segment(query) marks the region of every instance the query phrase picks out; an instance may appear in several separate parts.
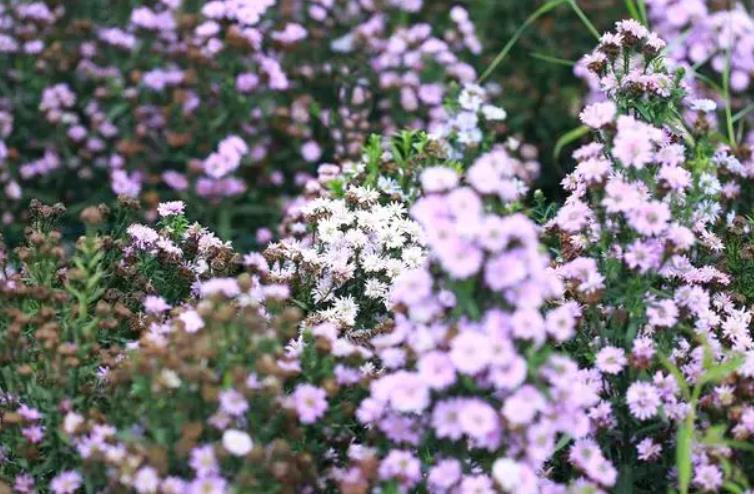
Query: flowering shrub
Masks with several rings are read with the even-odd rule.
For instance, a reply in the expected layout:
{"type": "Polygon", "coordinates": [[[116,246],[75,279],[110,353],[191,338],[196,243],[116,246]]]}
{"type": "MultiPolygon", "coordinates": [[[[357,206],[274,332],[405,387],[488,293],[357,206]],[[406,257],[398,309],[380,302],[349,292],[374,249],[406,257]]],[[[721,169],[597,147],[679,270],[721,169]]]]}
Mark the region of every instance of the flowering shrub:
{"type": "MultiPolygon", "coordinates": [[[[677,481],[685,491],[691,483],[701,490],[718,490],[726,480],[735,483],[746,463],[738,463],[736,438],[745,437],[746,427],[726,411],[744,405],[749,395],[752,347],[750,310],[735,303],[727,289],[732,276],[713,265],[723,248],[717,233],[724,212],[719,201],[725,194],[719,178],[732,172],[719,166],[724,152],[715,153],[702,135],[696,143],[677,117],[682,95],[679,78],[671,79],[660,59],[657,37],[635,22],[620,22],[616,33],[604,35],[596,52],[588,58],[588,67],[599,75],[608,94],[605,102],[589,104],[581,114],[582,121],[597,133],[597,140],[576,150],[577,169],[563,182],[571,194],[549,225],[561,238],[562,261],[556,269],[569,287],[569,298],[581,303],[581,337],[593,360],[604,399],[589,412],[594,426],[612,452],[607,456],[656,485],[659,479],[649,472],[662,473],[678,462],[677,481]],[[727,424],[718,422],[727,415],[727,424]]],[[[730,198],[736,191],[735,185],[726,191],[730,198]]]]}
{"type": "Polygon", "coordinates": [[[62,187],[57,197],[71,203],[88,202],[92,192],[101,200],[109,196],[99,180],[109,180],[112,194],[141,198],[154,208],[156,195],[195,199],[188,206],[219,227],[227,238],[232,232],[235,209],[201,207],[203,200],[215,204],[233,199],[252,199],[259,206],[249,211],[257,217],[243,222],[254,228],[274,218],[276,197],[302,179],[298,174],[325,160],[357,157],[368,132],[411,125],[434,129],[444,120],[443,100],[452,83],[473,82],[477,71],[460,57],[476,57],[482,49],[467,11],[458,5],[441,13],[420,1],[405,5],[391,1],[383,5],[345,1],[235,2],[220,0],[202,3],[152,0],[127,8],[111,9],[107,18],[92,17],[87,3],[23,2],[2,8],[1,51],[7,54],[3,68],[9,75],[0,111],[2,209],[5,224],[13,223],[14,215],[39,188],[62,187]],[[64,187],[75,180],[78,188],[64,187]]]}

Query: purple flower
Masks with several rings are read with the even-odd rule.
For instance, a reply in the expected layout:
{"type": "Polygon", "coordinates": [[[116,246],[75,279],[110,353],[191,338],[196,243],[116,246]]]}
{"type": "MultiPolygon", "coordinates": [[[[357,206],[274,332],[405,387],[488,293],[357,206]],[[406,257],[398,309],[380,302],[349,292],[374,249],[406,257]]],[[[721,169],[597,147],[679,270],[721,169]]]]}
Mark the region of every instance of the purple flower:
{"type": "Polygon", "coordinates": [[[310,384],[299,384],[291,396],[292,404],[298,415],[301,422],[305,424],[312,424],[324,415],[328,407],[327,396],[324,390],[310,384]]]}
{"type": "Polygon", "coordinates": [[[82,476],[76,471],[64,471],[56,476],[51,480],[50,487],[51,491],[55,494],[73,494],[82,486],[82,476]]]}
{"type": "Polygon", "coordinates": [[[166,217],[175,215],[179,215],[183,214],[185,207],[185,203],[181,201],[160,202],[157,208],[158,214],[162,217],[166,217]]]}
{"type": "Polygon", "coordinates": [[[627,359],[624,350],[613,346],[606,346],[596,355],[596,367],[602,372],[608,374],[617,374],[624,368],[627,363],[627,359]]]}
{"type": "Polygon", "coordinates": [[[232,416],[241,416],[247,412],[249,408],[248,402],[242,394],[237,391],[232,389],[228,389],[220,392],[219,397],[220,405],[220,409],[224,412],[232,416]]]}
{"type": "Polygon", "coordinates": [[[403,487],[408,489],[416,485],[421,480],[421,463],[411,452],[403,450],[391,450],[381,462],[378,471],[380,478],[384,480],[398,480],[403,487]]]}
{"type": "Polygon", "coordinates": [[[652,384],[643,382],[633,382],[626,392],[626,398],[631,414],[639,420],[646,420],[653,417],[658,413],[658,409],[660,405],[660,399],[658,391],[652,384]]]}

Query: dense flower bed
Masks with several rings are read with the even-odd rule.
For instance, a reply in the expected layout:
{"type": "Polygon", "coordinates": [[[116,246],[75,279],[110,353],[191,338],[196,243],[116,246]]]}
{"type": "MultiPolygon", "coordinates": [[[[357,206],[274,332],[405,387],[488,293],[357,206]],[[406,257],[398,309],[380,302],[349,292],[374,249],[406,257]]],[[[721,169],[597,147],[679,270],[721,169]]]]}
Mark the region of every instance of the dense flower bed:
{"type": "MultiPolygon", "coordinates": [[[[654,0],[625,2],[632,19],[617,20],[573,68],[589,84],[576,115],[581,125],[556,142],[529,144],[513,133],[499,83],[479,80],[478,63],[488,53],[472,20],[475,9],[439,2],[162,0],[96,13],[55,2],[14,2],[0,10],[0,44],[9,92],[0,106],[2,209],[9,237],[0,243],[0,494],[133,492],[141,494],[342,493],[466,493],[750,492],[754,483],[754,268],[751,151],[747,143],[750,15],[742,3],[654,0]],[[537,149],[573,149],[558,193],[548,197],[536,184],[552,172],[537,149]],[[53,193],[53,185],[78,184],[53,193]]],[[[570,6],[580,26],[595,29],[578,2],[564,1],[543,7],[570,6]]]]}

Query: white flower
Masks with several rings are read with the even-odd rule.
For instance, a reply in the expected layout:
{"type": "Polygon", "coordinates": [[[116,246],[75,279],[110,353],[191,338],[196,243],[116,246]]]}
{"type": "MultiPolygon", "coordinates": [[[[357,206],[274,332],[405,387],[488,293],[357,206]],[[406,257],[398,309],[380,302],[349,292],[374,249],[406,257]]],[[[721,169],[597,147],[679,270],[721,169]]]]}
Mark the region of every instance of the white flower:
{"type": "Polygon", "coordinates": [[[371,278],[366,280],[364,288],[364,292],[365,296],[371,298],[376,299],[383,298],[387,295],[388,285],[374,278],[371,278]]]}
{"type": "Polygon", "coordinates": [[[336,298],[335,299],[333,308],[337,318],[346,326],[353,326],[359,309],[358,305],[352,296],[349,295],[344,297],[336,298]]]}
{"type": "Polygon", "coordinates": [[[692,100],[690,104],[690,108],[694,111],[707,112],[712,112],[716,110],[717,106],[714,100],[703,98],[701,99],[696,99],[692,100]]]}
{"type": "Polygon", "coordinates": [[[170,369],[163,369],[160,374],[161,380],[166,387],[174,389],[180,387],[182,382],[180,378],[176,372],[170,369]]]}
{"type": "Polygon", "coordinates": [[[510,458],[500,458],[494,462],[492,470],[493,477],[498,483],[504,491],[510,492],[514,492],[521,482],[521,468],[519,464],[510,458]]]}
{"type": "Polygon", "coordinates": [[[378,189],[388,195],[402,195],[402,190],[399,183],[395,179],[387,177],[381,176],[378,179],[377,185],[378,189]]]}
{"type": "Polygon", "coordinates": [[[234,429],[229,429],[224,432],[222,439],[223,447],[230,453],[236,456],[245,456],[253,449],[253,443],[251,437],[246,432],[234,429]]]}
{"type": "Polygon", "coordinates": [[[489,104],[485,104],[482,108],[482,112],[486,120],[491,121],[501,121],[507,119],[507,112],[502,108],[489,104]]]}
{"type": "Polygon", "coordinates": [[[319,223],[317,231],[319,239],[323,242],[328,243],[333,243],[343,237],[344,233],[339,230],[340,224],[335,218],[329,218],[321,220],[319,223]]]}
{"type": "Polygon", "coordinates": [[[463,89],[459,96],[458,101],[462,108],[477,112],[483,103],[485,92],[483,88],[475,84],[467,84],[463,89]]]}
{"type": "Polygon", "coordinates": [[[65,433],[71,435],[75,433],[78,428],[84,421],[84,419],[81,415],[74,412],[68,412],[64,418],[63,429],[65,433]]]}
{"type": "Polygon", "coordinates": [[[379,197],[379,192],[371,188],[367,187],[350,187],[348,192],[354,195],[360,204],[369,204],[378,201],[379,197]]]}
{"type": "Polygon", "coordinates": [[[419,267],[425,262],[426,256],[424,251],[421,247],[415,246],[407,248],[402,251],[402,259],[408,268],[413,269],[419,267]]]}

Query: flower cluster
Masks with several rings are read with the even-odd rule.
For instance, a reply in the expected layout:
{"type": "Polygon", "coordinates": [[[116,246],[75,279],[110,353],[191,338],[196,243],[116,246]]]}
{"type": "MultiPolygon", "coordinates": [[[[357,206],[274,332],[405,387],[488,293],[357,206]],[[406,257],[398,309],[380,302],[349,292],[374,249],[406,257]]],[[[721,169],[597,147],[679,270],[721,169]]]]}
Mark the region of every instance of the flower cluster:
{"type": "Polygon", "coordinates": [[[93,16],[88,2],[64,5],[40,1],[23,2],[0,9],[0,51],[7,55],[2,69],[10,76],[0,98],[0,212],[8,229],[39,186],[59,190],[57,197],[70,204],[87,204],[91,196],[108,197],[99,181],[109,181],[112,195],[126,195],[156,205],[159,199],[195,197],[188,205],[228,233],[238,220],[222,208],[200,206],[206,198],[215,203],[251,196],[263,207],[247,225],[258,228],[272,221],[280,193],[301,185],[297,175],[326,160],[357,158],[368,134],[412,125],[429,129],[439,127],[447,116],[442,103],[455,83],[470,83],[478,76],[473,66],[482,50],[468,11],[453,4],[440,13],[430,2],[386,2],[378,4],[338,0],[280,2],[216,0],[199,4],[185,1],[146,0],[127,8],[109,10],[106,17],[93,16]]]}
{"type": "MultiPolygon", "coordinates": [[[[639,90],[614,91],[628,86],[626,80],[657,80],[655,74],[663,75],[663,60],[649,58],[642,46],[656,36],[623,21],[616,32],[602,37],[595,60],[610,56],[608,46],[628,43],[636,58],[642,56],[646,73],[631,69],[631,55],[624,55],[625,65],[602,65],[603,79],[617,82],[603,86],[608,99],[585,107],[580,120],[594,131],[597,139],[574,152],[578,165],[563,182],[570,195],[549,225],[560,239],[561,261],[556,269],[569,289],[567,299],[580,304],[582,335],[593,354],[603,400],[589,412],[599,440],[635,449],[635,454],[614,456],[626,464],[637,462],[671,463],[681,454],[689,455],[680,482],[687,490],[691,479],[701,490],[716,490],[723,484],[723,464],[730,468],[734,452],[708,437],[721,411],[747,400],[750,369],[741,363],[752,358],[751,310],[736,303],[726,289],[734,273],[723,272],[715,263],[724,247],[718,233],[725,228],[723,196],[736,197],[736,186],[722,187],[721,178],[732,173],[719,167],[726,153],[713,153],[704,138],[695,142],[679,120],[671,118],[681,105],[678,87],[651,84],[639,90]],[[614,430],[631,430],[635,423],[653,422],[653,429],[619,439],[614,430]]],[[[717,431],[721,436],[745,429],[736,419],[717,431]]]]}
{"type": "MultiPolygon", "coordinates": [[[[81,23],[79,3],[57,7],[30,0],[0,8],[0,50],[9,55],[9,88],[35,73],[18,96],[0,102],[0,204],[6,220],[32,184],[76,173],[81,187],[62,190],[75,207],[30,202],[19,247],[0,246],[0,494],[134,492],[139,494],[330,493],[465,493],[750,492],[754,484],[754,219],[751,203],[754,154],[743,141],[747,110],[735,114],[727,85],[699,100],[698,65],[676,70],[667,62],[674,47],[636,20],[620,20],[576,66],[595,86],[578,116],[582,125],[553,144],[556,151],[586,136],[572,154],[575,165],[561,182],[564,201],[553,205],[535,185],[541,171],[536,150],[511,136],[507,112],[493,103],[501,91],[494,82],[481,86],[467,56],[484,54],[468,11],[437,1],[271,0],[148,0],[81,23]],[[78,202],[105,176],[119,200],[79,209],[78,202]],[[726,132],[720,132],[715,109],[724,106],[726,132]],[[267,246],[241,256],[234,248],[250,244],[267,246]],[[201,224],[216,221],[217,233],[201,224]]],[[[705,2],[647,1],[650,15],[704,45],[714,69],[719,49],[694,30],[705,2]]],[[[710,18],[744,21],[715,6],[710,18]]],[[[730,23],[715,30],[726,52],[730,23]]],[[[643,17],[645,2],[626,2],[637,18],[643,17]]],[[[566,2],[586,25],[590,16],[574,2],[566,2]]],[[[746,71],[746,60],[736,60],[732,71],[746,71]]]]}
{"type": "Polygon", "coordinates": [[[742,92],[749,88],[751,73],[754,68],[754,59],[751,48],[754,47],[754,20],[741,2],[735,1],[715,7],[713,2],[690,0],[647,0],[648,12],[658,32],[666,39],[680,41],[673,44],[667,55],[674,61],[696,67],[704,65],[711,67],[719,75],[730,69],[730,88],[736,92],[742,92]]]}

